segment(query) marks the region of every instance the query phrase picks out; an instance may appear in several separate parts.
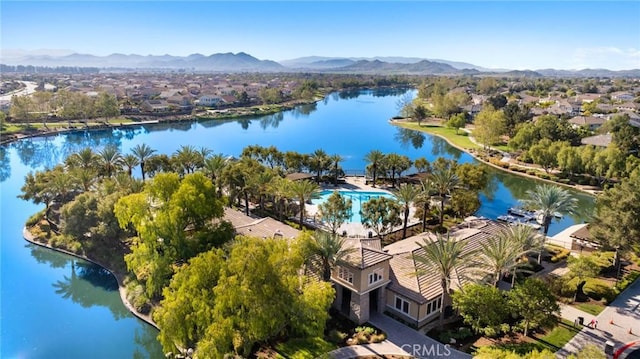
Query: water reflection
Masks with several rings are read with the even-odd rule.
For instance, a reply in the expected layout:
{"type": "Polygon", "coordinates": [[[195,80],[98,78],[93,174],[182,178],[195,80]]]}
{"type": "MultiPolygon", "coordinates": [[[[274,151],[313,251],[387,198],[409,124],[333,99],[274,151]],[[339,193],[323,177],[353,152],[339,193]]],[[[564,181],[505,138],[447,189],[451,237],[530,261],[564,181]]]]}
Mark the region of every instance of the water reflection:
{"type": "Polygon", "coordinates": [[[71,261],[72,257],[32,244],[28,243],[25,247],[30,249],[31,255],[38,263],[44,264],[48,264],[52,268],[63,268],[67,266],[71,261]]]}
{"type": "Polygon", "coordinates": [[[10,157],[7,152],[7,148],[4,146],[0,146],[0,182],[2,182],[9,178],[11,174],[10,157]]]}
{"type": "Polygon", "coordinates": [[[66,275],[61,279],[51,285],[55,288],[55,293],[65,299],[69,299],[85,308],[96,306],[102,306],[108,308],[116,321],[130,316],[129,312],[122,303],[118,291],[118,286],[117,282],[111,273],[105,269],[92,263],[72,260],[71,263],[69,276],[66,275]],[[112,292],[108,294],[105,292],[112,292]]]}
{"type": "MultiPolygon", "coordinates": [[[[313,103],[305,104],[297,106],[291,112],[294,118],[308,117],[311,113],[317,110],[317,104],[318,103],[314,102],[313,103]]],[[[327,97],[329,96],[325,97],[325,101],[330,97],[327,97]]]]}
{"type": "Polygon", "coordinates": [[[422,147],[426,138],[426,136],[421,132],[409,129],[398,127],[397,132],[395,136],[396,141],[397,141],[401,144],[403,148],[407,148],[410,143],[414,149],[418,149],[422,147]]]}
{"type": "Polygon", "coordinates": [[[135,330],[134,337],[134,341],[136,345],[133,354],[133,359],[147,359],[164,358],[165,356],[160,345],[158,343],[157,337],[159,332],[151,326],[145,325],[135,330]]]}
{"type": "Polygon", "coordinates": [[[278,127],[280,123],[284,118],[284,112],[279,112],[277,113],[260,117],[259,121],[260,125],[260,127],[264,130],[268,129],[270,127],[274,128],[278,128],[278,127]]]}
{"type": "Polygon", "coordinates": [[[432,144],[432,148],[431,152],[434,157],[450,157],[457,161],[461,158],[462,152],[456,148],[448,144],[447,141],[437,136],[433,136],[431,140],[432,144]]]}

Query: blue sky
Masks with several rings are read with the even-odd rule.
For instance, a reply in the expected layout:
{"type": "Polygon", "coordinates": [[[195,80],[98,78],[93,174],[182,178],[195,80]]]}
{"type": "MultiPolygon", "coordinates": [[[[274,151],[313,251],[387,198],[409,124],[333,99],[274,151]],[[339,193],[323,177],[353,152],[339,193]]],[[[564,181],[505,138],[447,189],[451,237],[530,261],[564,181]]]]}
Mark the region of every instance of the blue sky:
{"type": "Polygon", "coordinates": [[[513,1],[447,1],[334,1],[234,2],[212,1],[181,2],[163,1],[91,1],[45,2],[1,0],[0,5],[0,44],[3,55],[15,50],[62,49],[98,55],[118,53],[189,55],[193,53],[246,52],[260,59],[283,60],[306,56],[358,57],[393,56],[432,58],[469,62],[483,67],[522,69],[560,68],[565,69],[597,68],[622,69],[640,68],[640,1],[606,2],[584,1],[547,1],[535,2],[513,1]]]}

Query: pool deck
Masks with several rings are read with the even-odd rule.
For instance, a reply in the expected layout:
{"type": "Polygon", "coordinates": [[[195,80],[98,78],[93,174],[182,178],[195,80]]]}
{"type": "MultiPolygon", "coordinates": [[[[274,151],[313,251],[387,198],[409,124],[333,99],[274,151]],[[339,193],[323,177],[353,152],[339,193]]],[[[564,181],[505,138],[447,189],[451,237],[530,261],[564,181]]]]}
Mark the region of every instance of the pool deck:
{"type": "MultiPolygon", "coordinates": [[[[344,178],[345,181],[335,186],[331,183],[321,184],[322,190],[342,190],[372,192],[383,192],[391,194],[392,186],[380,186],[374,187],[366,183],[365,177],[353,177],[349,176],[344,178]]],[[[371,230],[367,229],[359,222],[353,222],[351,223],[346,223],[339,227],[338,233],[347,232],[347,236],[352,237],[366,237],[371,230]]],[[[317,218],[318,207],[317,205],[307,204],[305,207],[308,217],[312,219],[317,218]]],[[[418,222],[413,216],[416,210],[412,208],[409,215],[409,226],[418,222]]],[[[394,228],[394,230],[401,229],[402,225],[394,228]]]]}

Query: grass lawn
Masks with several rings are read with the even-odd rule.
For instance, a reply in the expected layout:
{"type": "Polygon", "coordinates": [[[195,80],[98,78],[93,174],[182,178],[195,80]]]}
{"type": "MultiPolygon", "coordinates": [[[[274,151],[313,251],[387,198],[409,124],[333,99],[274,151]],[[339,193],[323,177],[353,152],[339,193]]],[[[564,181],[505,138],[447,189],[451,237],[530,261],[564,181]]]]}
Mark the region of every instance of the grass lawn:
{"type": "Polygon", "coordinates": [[[593,315],[596,316],[602,312],[605,308],[605,306],[599,303],[587,302],[589,303],[573,303],[576,308],[593,315]]]}
{"type": "Polygon", "coordinates": [[[315,337],[316,338],[296,339],[291,339],[286,342],[278,344],[275,348],[278,353],[277,359],[287,358],[294,359],[312,359],[320,357],[329,352],[337,348],[337,346],[328,342],[321,338],[315,337]]]}
{"type": "Polygon", "coordinates": [[[451,143],[459,147],[469,149],[479,149],[482,147],[472,142],[468,137],[468,134],[462,130],[458,130],[457,135],[455,129],[441,126],[427,125],[419,125],[416,123],[396,123],[399,127],[407,128],[435,135],[439,135],[447,139],[451,143]]]}
{"type": "Polygon", "coordinates": [[[527,337],[528,342],[523,342],[519,343],[498,345],[502,348],[512,350],[520,354],[524,354],[536,349],[540,351],[546,349],[552,352],[555,352],[561,348],[580,331],[581,327],[573,327],[573,323],[564,319],[553,328],[547,331],[543,334],[538,334],[532,337],[527,337]]]}

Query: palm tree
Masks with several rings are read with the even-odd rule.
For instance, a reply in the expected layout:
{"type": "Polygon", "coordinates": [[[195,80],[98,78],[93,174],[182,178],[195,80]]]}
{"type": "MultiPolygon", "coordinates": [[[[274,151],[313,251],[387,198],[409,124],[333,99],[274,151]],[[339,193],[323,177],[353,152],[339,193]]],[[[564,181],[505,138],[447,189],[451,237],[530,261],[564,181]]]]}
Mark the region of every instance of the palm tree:
{"type": "Polygon", "coordinates": [[[458,184],[458,178],[453,169],[449,167],[445,168],[440,168],[434,169],[431,175],[431,181],[433,188],[439,196],[440,206],[440,211],[439,215],[440,225],[443,226],[444,208],[445,203],[447,195],[450,195],[453,190],[458,184]]]}
{"type": "Polygon", "coordinates": [[[145,179],[145,168],[144,170],[145,163],[156,151],[149,146],[145,144],[139,144],[132,148],[132,153],[138,158],[141,170],[142,178],[143,182],[145,179]]]}
{"type": "Polygon", "coordinates": [[[300,204],[300,225],[303,225],[305,209],[305,202],[312,199],[319,197],[320,188],[317,184],[307,180],[301,180],[292,182],[289,190],[294,198],[298,200],[300,204]]]}
{"type": "Polygon", "coordinates": [[[421,217],[422,225],[422,232],[426,232],[426,228],[427,220],[426,222],[427,213],[429,210],[431,198],[431,193],[433,190],[433,185],[430,179],[423,179],[420,183],[419,192],[420,190],[417,200],[418,203],[422,205],[422,219],[421,217]]]}
{"type": "MultiPolygon", "coordinates": [[[[437,234],[436,240],[432,241],[427,237],[422,238],[424,243],[416,243],[421,247],[422,251],[418,253],[414,254],[414,260],[425,265],[427,273],[435,273],[439,276],[442,290],[439,322],[441,328],[443,325],[445,303],[448,303],[451,289],[451,284],[453,276],[460,282],[460,273],[471,264],[470,260],[475,253],[474,251],[465,251],[466,241],[459,241],[437,234]]],[[[416,273],[419,275],[425,274],[423,273],[416,273]]]]}
{"type": "Polygon", "coordinates": [[[329,157],[330,161],[331,162],[333,166],[331,171],[332,171],[334,179],[334,186],[337,186],[337,181],[341,170],[339,164],[343,161],[343,157],[338,154],[334,154],[329,157]]]}
{"type": "Polygon", "coordinates": [[[365,157],[365,161],[368,162],[371,167],[372,174],[373,178],[373,187],[375,187],[378,171],[380,166],[384,160],[385,156],[381,151],[377,150],[371,150],[365,157]]]}
{"type": "Polygon", "coordinates": [[[98,153],[100,162],[101,162],[102,166],[106,172],[108,177],[111,177],[112,173],[121,165],[123,157],[116,146],[111,145],[105,147],[98,153]]]}
{"type": "Polygon", "coordinates": [[[330,158],[324,150],[320,149],[314,151],[309,160],[309,166],[312,171],[316,172],[316,180],[320,183],[322,173],[327,170],[330,165],[330,158]]]}
{"type": "Polygon", "coordinates": [[[313,247],[312,254],[318,257],[322,274],[322,279],[326,282],[330,282],[331,276],[331,272],[335,265],[344,260],[346,256],[355,250],[355,248],[345,248],[346,239],[326,232],[319,231],[315,231],[312,237],[312,241],[313,247]]]}
{"type": "Polygon", "coordinates": [[[138,157],[132,154],[126,154],[123,156],[121,161],[123,165],[127,167],[127,172],[129,176],[132,176],[132,172],[133,168],[140,164],[138,157]]]}
{"type": "Polygon", "coordinates": [[[515,270],[522,264],[520,260],[525,251],[522,244],[513,238],[513,233],[510,228],[506,227],[496,235],[490,238],[485,242],[481,243],[480,253],[478,261],[478,267],[483,271],[487,272],[491,277],[493,286],[496,287],[503,274],[513,272],[515,279],[515,270]]]}
{"type": "Polygon", "coordinates": [[[183,170],[185,174],[193,173],[198,165],[201,158],[201,154],[194,146],[188,145],[182,145],[173,155],[173,157],[177,163],[183,170]]]}
{"type": "Polygon", "coordinates": [[[553,217],[558,213],[565,215],[569,215],[574,214],[577,208],[577,199],[571,196],[569,192],[560,187],[546,184],[542,184],[537,186],[532,190],[527,191],[528,198],[523,201],[526,207],[537,211],[542,219],[543,231],[544,237],[539,251],[538,262],[540,265],[543,247],[548,233],[549,226],[553,217]]]}
{"type": "Polygon", "coordinates": [[[402,239],[406,238],[406,233],[409,215],[412,204],[419,198],[420,192],[417,188],[412,185],[408,184],[403,184],[393,194],[396,200],[401,204],[403,211],[403,232],[402,239]]]}
{"type": "Polygon", "coordinates": [[[99,160],[99,156],[89,147],[88,147],[81,150],[70,155],[65,161],[66,165],[71,168],[81,168],[85,170],[91,170],[96,168],[99,160]]]}
{"type": "Polygon", "coordinates": [[[225,167],[228,163],[228,160],[221,154],[215,154],[206,158],[204,164],[203,168],[205,173],[212,181],[216,185],[218,189],[218,193],[220,193],[220,177],[225,167]]]}

